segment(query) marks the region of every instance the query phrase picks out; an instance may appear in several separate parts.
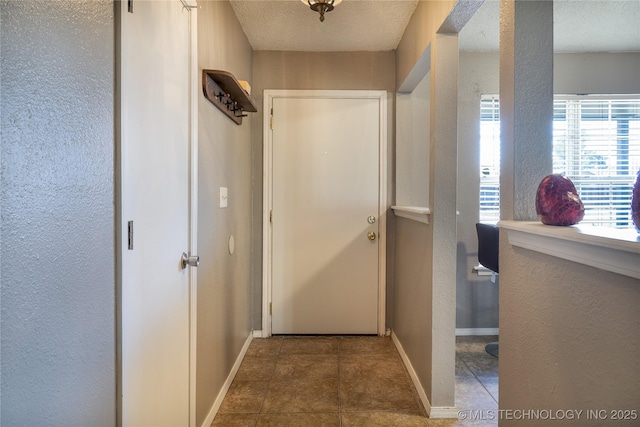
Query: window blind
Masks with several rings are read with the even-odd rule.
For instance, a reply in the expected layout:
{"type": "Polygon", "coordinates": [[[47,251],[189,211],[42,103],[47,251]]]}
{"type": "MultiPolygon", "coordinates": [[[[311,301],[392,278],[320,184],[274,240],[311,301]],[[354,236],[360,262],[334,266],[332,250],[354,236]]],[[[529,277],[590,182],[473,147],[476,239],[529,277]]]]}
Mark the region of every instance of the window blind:
{"type": "Polygon", "coordinates": [[[500,197],[499,181],[500,165],[500,111],[499,100],[497,96],[481,96],[480,115],[480,170],[481,174],[480,179],[480,210],[479,221],[489,223],[497,223],[500,216],[500,197]]]}
{"type": "Polygon", "coordinates": [[[585,216],[581,223],[602,226],[625,228],[632,226],[630,207],[632,189],[636,175],[640,167],[640,99],[617,97],[604,98],[585,96],[556,96],[554,102],[553,145],[553,172],[563,174],[572,180],[585,206],[585,216]]]}
{"type": "MultiPolygon", "coordinates": [[[[555,95],[554,100],[553,143],[553,172],[565,175],[573,181],[585,206],[584,224],[625,228],[632,226],[630,208],[632,188],[637,174],[640,169],[640,96],[581,96],[555,95]]],[[[481,149],[480,222],[494,222],[499,219],[499,102],[497,96],[482,96],[481,101],[480,145],[481,149]]]]}

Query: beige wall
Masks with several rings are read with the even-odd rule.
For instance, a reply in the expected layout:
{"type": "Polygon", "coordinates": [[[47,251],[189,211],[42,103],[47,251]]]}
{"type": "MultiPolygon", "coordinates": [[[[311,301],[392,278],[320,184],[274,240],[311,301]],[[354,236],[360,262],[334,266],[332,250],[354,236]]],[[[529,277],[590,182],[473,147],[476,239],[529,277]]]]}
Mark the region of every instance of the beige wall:
{"type": "Polygon", "coordinates": [[[395,217],[395,224],[396,247],[395,252],[395,273],[393,331],[411,362],[413,368],[424,386],[424,390],[430,402],[432,401],[431,387],[426,387],[432,383],[432,325],[431,308],[433,304],[432,287],[428,285],[429,279],[432,275],[432,264],[426,261],[431,257],[431,250],[427,243],[433,240],[433,230],[429,225],[400,217],[395,217]]]}
{"type": "MultiPolygon", "coordinates": [[[[262,330],[262,234],[263,120],[263,93],[265,89],[312,90],[386,90],[389,94],[388,111],[389,121],[388,126],[389,134],[388,141],[389,171],[388,200],[391,205],[394,196],[391,181],[393,177],[393,158],[394,148],[393,131],[395,76],[394,70],[395,52],[344,52],[322,53],[266,51],[255,51],[254,60],[252,93],[259,110],[252,121],[252,162],[253,186],[252,247],[254,251],[252,262],[252,325],[255,330],[262,330]]],[[[392,230],[389,226],[387,233],[388,251],[392,249],[392,230]]],[[[392,277],[388,267],[387,277],[392,277]]]]}
{"type": "Polygon", "coordinates": [[[582,93],[595,94],[640,94],[640,52],[626,52],[624,53],[567,53],[554,55],[554,94],[578,94],[582,93]]]}
{"type": "Polygon", "coordinates": [[[395,155],[396,167],[396,204],[407,206],[428,206],[429,200],[429,163],[430,147],[429,140],[430,118],[430,76],[428,73],[418,84],[411,93],[397,93],[396,98],[396,150],[395,155]]]}
{"type": "MultiPolygon", "coordinates": [[[[255,116],[245,117],[241,126],[235,124],[203,97],[201,90],[198,95],[199,127],[199,172],[198,251],[201,261],[198,271],[196,417],[196,425],[201,425],[218,395],[251,331],[250,317],[251,197],[251,123],[255,116]],[[219,187],[228,187],[228,208],[219,208],[219,187]],[[229,254],[228,243],[231,234],[235,239],[235,254],[229,254]]],[[[198,13],[199,69],[217,69],[231,72],[238,79],[252,81],[252,50],[228,1],[199,1],[198,13]]]]}
{"type": "MultiPolygon", "coordinates": [[[[580,420],[573,422],[565,420],[560,424],[576,426],[637,425],[638,421],[626,422],[612,420],[609,410],[618,409],[640,410],[640,314],[640,280],[627,277],[509,245],[504,231],[501,236],[500,341],[500,409],[558,409],[607,410],[608,420],[587,422],[585,413],[580,420]]],[[[499,425],[538,426],[540,421],[531,422],[506,420],[499,425]]]]}
{"type": "Polygon", "coordinates": [[[425,50],[435,39],[436,33],[451,11],[458,1],[454,0],[447,0],[445,1],[419,1],[416,9],[413,14],[396,51],[396,87],[400,87],[407,77],[413,70],[425,50]]]}

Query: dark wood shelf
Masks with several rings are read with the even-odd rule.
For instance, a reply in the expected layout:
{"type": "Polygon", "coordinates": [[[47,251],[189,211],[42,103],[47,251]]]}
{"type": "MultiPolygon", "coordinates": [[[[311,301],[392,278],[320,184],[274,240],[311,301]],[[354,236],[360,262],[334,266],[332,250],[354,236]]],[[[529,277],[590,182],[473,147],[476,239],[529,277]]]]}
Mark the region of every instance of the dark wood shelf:
{"type": "Polygon", "coordinates": [[[243,89],[237,79],[229,72],[218,70],[203,70],[202,75],[203,92],[205,97],[213,104],[238,125],[242,124],[242,117],[246,117],[246,112],[257,112],[257,107],[250,95],[243,89]]]}

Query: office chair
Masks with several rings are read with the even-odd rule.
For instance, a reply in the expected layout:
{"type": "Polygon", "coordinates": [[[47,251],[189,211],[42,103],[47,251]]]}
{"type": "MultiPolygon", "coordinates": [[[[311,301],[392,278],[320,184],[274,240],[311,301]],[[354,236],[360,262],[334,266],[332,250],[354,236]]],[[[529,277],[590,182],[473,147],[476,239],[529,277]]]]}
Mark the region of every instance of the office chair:
{"type": "MultiPolygon", "coordinates": [[[[478,239],[478,257],[479,263],[490,270],[495,274],[499,274],[499,228],[496,226],[491,224],[477,223],[476,227],[478,239]]],[[[486,345],[485,350],[490,354],[496,357],[499,357],[499,349],[498,342],[493,342],[486,345]]]]}

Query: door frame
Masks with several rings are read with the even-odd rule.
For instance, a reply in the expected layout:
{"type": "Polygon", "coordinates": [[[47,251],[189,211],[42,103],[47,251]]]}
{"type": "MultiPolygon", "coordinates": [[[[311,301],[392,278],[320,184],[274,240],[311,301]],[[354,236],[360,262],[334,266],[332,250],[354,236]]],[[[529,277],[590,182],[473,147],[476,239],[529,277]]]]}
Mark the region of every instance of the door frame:
{"type": "MultiPolygon", "coordinates": [[[[198,64],[197,0],[175,0],[182,3],[183,9],[189,13],[189,113],[189,154],[188,177],[189,185],[189,223],[188,250],[193,254],[197,254],[198,171],[198,99],[200,83],[198,64]]],[[[125,237],[127,226],[122,216],[122,186],[124,185],[122,177],[122,139],[120,123],[122,113],[120,79],[118,78],[115,87],[117,101],[115,118],[116,138],[116,152],[115,156],[116,172],[114,180],[116,215],[115,219],[116,239],[116,388],[117,395],[116,404],[116,426],[122,426],[122,363],[123,359],[122,350],[122,288],[124,279],[122,275],[122,260],[127,244],[125,237]]],[[[190,268],[188,274],[189,300],[189,427],[196,427],[196,355],[197,333],[197,268],[190,268]]],[[[122,2],[115,2],[116,53],[116,73],[121,73],[120,60],[120,46],[123,42],[121,16],[124,6],[122,2]]]]}
{"type": "Polygon", "coordinates": [[[361,99],[377,99],[379,103],[379,192],[378,196],[379,204],[378,210],[379,226],[378,261],[379,266],[378,277],[378,335],[382,336],[386,334],[386,259],[387,193],[387,167],[388,163],[387,146],[387,92],[381,90],[265,90],[263,104],[263,208],[262,295],[262,337],[268,337],[272,335],[271,313],[272,291],[272,265],[273,261],[272,246],[273,236],[271,218],[273,187],[273,157],[272,108],[274,98],[361,99]]]}

